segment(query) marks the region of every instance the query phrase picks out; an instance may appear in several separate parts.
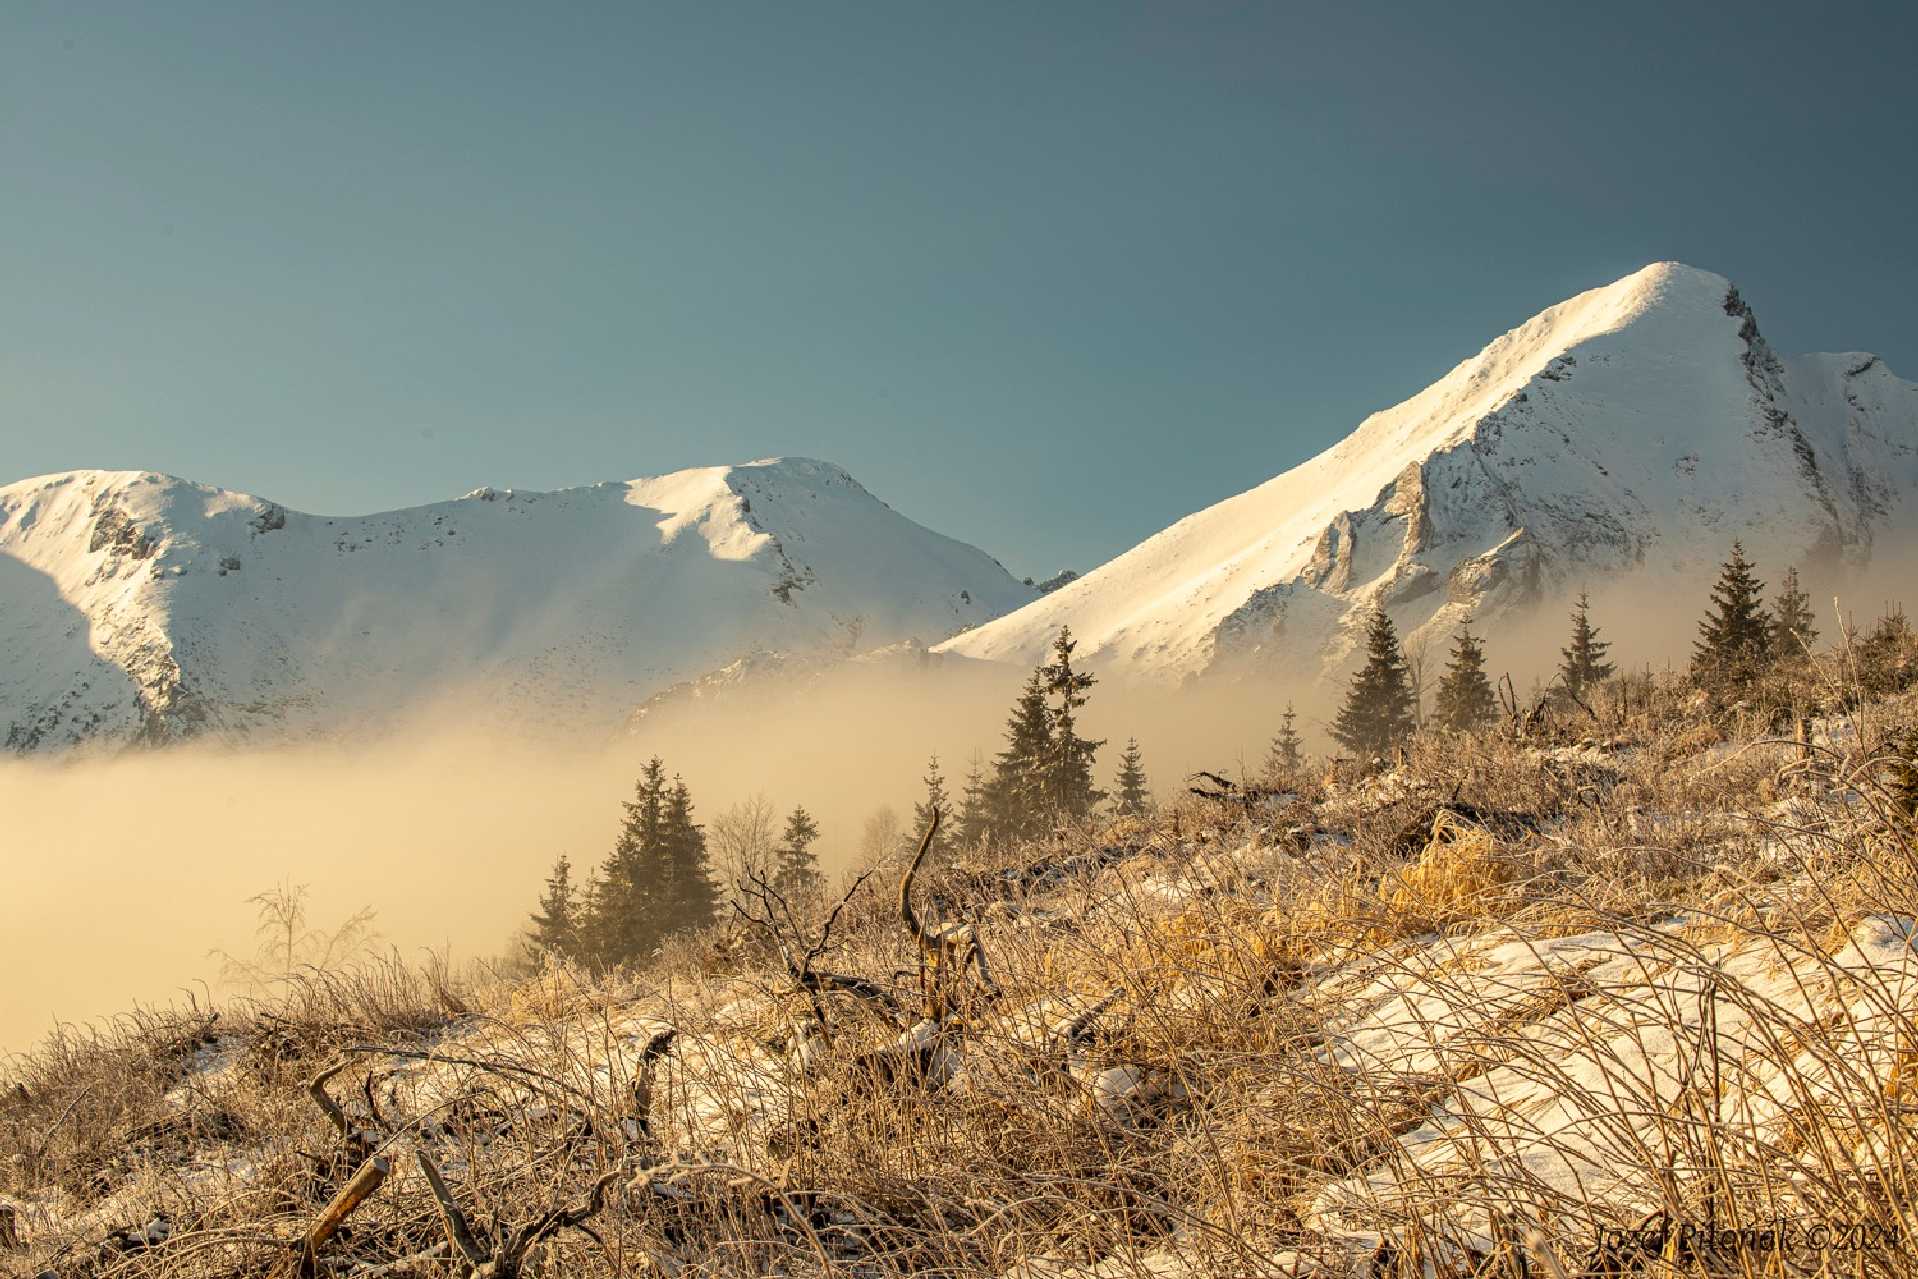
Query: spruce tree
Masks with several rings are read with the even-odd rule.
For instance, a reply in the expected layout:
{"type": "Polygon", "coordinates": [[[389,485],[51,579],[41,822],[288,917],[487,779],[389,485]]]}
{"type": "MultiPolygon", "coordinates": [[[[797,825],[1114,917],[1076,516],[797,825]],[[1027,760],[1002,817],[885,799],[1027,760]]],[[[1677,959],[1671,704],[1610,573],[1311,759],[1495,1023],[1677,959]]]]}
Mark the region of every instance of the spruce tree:
{"type": "Polygon", "coordinates": [[[1141,751],[1135,738],[1129,738],[1121,759],[1116,781],[1115,810],[1119,815],[1142,815],[1149,809],[1150,800],[1146,778],[1143,770],[1141,751]]]}
{"type": "Polygon", "coordinates": [[[1289,701],[1282,715],[1280,732],[1273,738],[1267,761],[1267,772],[1276,775],[1286,775],[1294,772],[1303,764],[1302,739],[1295,726],[1296,710],[1289,701]]]}
{"type": "Polygon", "coordinates": [[[1699,626],[1700,639],[1695,645],[1692,675],[1706,683],[1739,685],[1749,683],[1767,667],[1770,656],[1771,620],[1762,601],[1763,584],[1756,577],[1740,543],[1735,541],[1710,596],[1712,607],[1699,626]]]}
{"type": "Polygon", "coordinates": [[[996,842],[1028,838],[1043,829],[1047,815],[1048,768],[1053,744],[1052,721],[1042,669],[1035,669],[1023,688],[1006,726],[1006,748],[996,757],[988,794],[991,836],[996,842]]]}
{"type": "Polygon", "coordinates": [[[1091,674],[1073,669],[1071,659],[1076,646],[1068,627],[1062,627],[1053,645],[1053,662],[1039,668],[1048,693],[1058,701],[1051,709],[1051,737],[1046,786],[1048,806],[1052,813],[1074,819],[1085,817],[1106,795],[1094,786],[1092,760],[1104,741],[1082,738],[1076,732],[1076,713],[1087,702],[1087,692],[1097,680],[1091,674]]]}
{"type": "Polygon", "coordinates": [[[1808,595],[1800,588],[1796,567],[1785,569],[1772,611],[1770,642],[1771,653],[1778,661],[1798,661],[1808,656],[1818,636],[1808,595]]]}
{"type": "Polygon", "coordinates": [[[658,876],[664,854],[667,783],[663,762],[655,757],[645,765],[635,784],[634,799],[623,804],[626,815],[615,846],[603,864],[591,891],[582,947],[595,967],[602,969],[643,957],[654,948],[660,935],[658,876]]]}
{"type": "Polygon", "coordinates": [[[816,822],[802,805],[797,805],[789,817],[777,850],[772,886],[791,903],[796,905],[816,897],[824,889],[824,877],[819,870],[816,856],[811,849],[819,834],[816,822]]]}
{"type": "Polygon", "coordinates": [[[1878,697],[1899,692],[1910,686],[1918,669],[1918,638],[1900,605],[1878,620],[1871,631],[1856,646],[1857,676],[1865,692],[1878,697]]]}
{"type": "Polygon", "coordinates": [[[661,906],[661,936],[701,929],[713,924],[722,897],[712,876],[704,829],[693,820],[693,803],[684,780],[676,777],[666,797],[662,870],[657,896],[661,906]]]}
{"type": "Polygon", "coordinates": [[[583,959],[579,900],[571,879],[571,864],[567,856],[561,855],[556,861],[549,877],[537,911],[533,916],[532,946],[542,954],[569,961],[583,959]]]}
{"type": "MultiPolygon", "coordinates": [[[[914,805],[915,841],[923,837],[933,821],[935,813],[946,813],[949,807],[946,789],[937,754],[930,756],[928,771],[923,780],[926,788],[925,800],[914,805]]],[[[936,861],[950,841],[948,831],[943,829],[936,833],[927,857],[936,861]]]]}
{"type": "Polygon", "coordinates": [[[1588,595],[1583,590],[1571,615],[1573,626],[1570,646],[1562,650],[1559,680],[1563,688],[1574,698],[1582,698],[1587,690],[1598,685],[1615,674],[1616,667],[1604,658],[1611,644],[1598,639],[1598,629],[1590,624],[1588,595]]]}
{"type": "Polygon", "coordinates": [[[1408,675],[1394,626],[1382,608],[1375,608],[1367,627],[1367,660],[1363,668],[1354,676],[1346,698],[1333,727],[1333,737],[1362,757],[1381,755],[1409,736],[1414,729],[1414,713],[1408,675]]]}
{"type": "Polygon", "coordinates": [[[975,750],[967,775],[954,825],[957,845],[966,848],[977,848],[991,837],[992,821],[989,785],[985,775],[983,756],[975,750]]]}
{"type": "Polygon", "coordinates": [[[704,832],[692,819],[692,800],[682,779],[668,783],[663,761],[656,757],[646,763],[635,786],[635,798],[623,805],[627,814],[618,838],[595,881],[585,912],[580,951],[598,969],[644,960],[670,934],[710,924],[718,908],[719,892],[711,877],[704,832]]]}
{"type": "Polygon", "coordinates": [[[1437,690],[1435,702],[1435,717],[1438,728],[1455,732],[1469,732],[1486,726],[1497,718],[1498,708],[1494,689],[1486,673],[1484,654],[1480,641],[1471,633],[1469,621],[1461,625],[1455,637],[1450,658],[1437,690]]]}

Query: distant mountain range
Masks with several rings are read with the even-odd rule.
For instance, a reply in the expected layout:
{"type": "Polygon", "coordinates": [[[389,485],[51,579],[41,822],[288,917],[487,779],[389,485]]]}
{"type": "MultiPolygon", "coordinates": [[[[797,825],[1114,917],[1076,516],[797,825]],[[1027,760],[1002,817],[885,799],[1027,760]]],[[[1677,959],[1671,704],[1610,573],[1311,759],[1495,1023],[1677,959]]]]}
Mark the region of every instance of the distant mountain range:
{"type": "Polygon", "coordinates": [[[11,752],[51,753],[76,746],[322,736],[393,721],[440,698],[460,698],[461,714],[611,733],[650,695],[761,650],[842,652],[909,639],[932,642],[1037,598],[986,554],[904,519],[833,464],[785,458],[548,493],[481,490],[458,500],[364,517],[307,516],[265,500],[153,473],[85,471],[40,477],[0,488],[0,742],[11,752]]]}
{"type": "Polygon", "coordinates": [[[934,651],[1021,664],[1037,662],[1062,624],[1072,626],[1090,663],[1149,679],[1177,680],[1230,670],[1322,678],[1348,661],[1369,608],[1383,604],[1410,642],[1441,639],[1468,615],[1488,625],[1544,599],[1627,573],[1644,575],[1647,589],[1672,576],[1693,577],[1722,559],[1736,538],[1766,567],[1801,566],[1816,580],[1869,563],[1875,548],[1918,546],[1918,390],[1867,353],[1779,356],[1766,344],[1751,309],[1723,276],[1664,262],[1550,308],[1496,340],[1415,397],[1368,418],[1340,443],[1262,485],[1189,516],[1094,571],[1018,610],[939,645],[934,651]]]}
{"type": "Polygon", "coordinates": [[[904,519],[830,463],[787,458],[548,493],[482,490],[455,501],[358,518],[306,516],[261,499],[147,472],[70,472],[0,487],[0,743],[15,753],[187,739],[324,736],[389,722],[441,699],[460,698],[461,714],[609,734],[638,713],[816,676],[846,655],[872,650],[887,669],[950,669],[968,659],[1035,664],[1061,625],[1071,625],[1090,665],[1170,682],[1236,671],[1319,679],[1345,666],[1369,608],[1386,606],[1410,642],[1439,639],[1468,616],[1487,626],[1577,586],[1633,574],[1647,585],[1708,570],[1737,538],[1765,566],[1801,565],[1810,577],[1869,564],[1876,549],[1918,546],[1918,391],[1869,354],[1776,355],[1738,291],[1720,275],[1664,262],[1540,312],[1409,400],[1370,417],[1340,443],[1264,484],[1188,517],[1092,572],[1024,585],[985,554],[904,519]]]}

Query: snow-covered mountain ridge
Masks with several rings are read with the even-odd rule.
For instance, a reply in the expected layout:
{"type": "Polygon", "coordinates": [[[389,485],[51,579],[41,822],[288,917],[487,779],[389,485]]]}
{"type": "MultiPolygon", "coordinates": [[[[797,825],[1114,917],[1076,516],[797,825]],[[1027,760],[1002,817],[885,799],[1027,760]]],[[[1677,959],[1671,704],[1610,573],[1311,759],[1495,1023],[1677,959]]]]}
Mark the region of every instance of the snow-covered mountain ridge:
{"type": "Polygon", "coordinates": [[[1327,674],[1348,658],[1363,613],[1382,602],[1410,639],[1438,639],[1469,615],[1485,623],[1581,583],[1623,573],[1688,574],[1719,560],[1737,537],[1765,564],[1823,570],[1862,565],[1883,538],[1905,546],[1918,520],[1918,389],[1864,353],[1776,356],[1748,306],[1724,276],[1663,262],[1552,307],[1499,338],[1415,397],[1370,417],[1340,443],[1258,487],[1188,517],[1064,588],[939,647],[976,658],[1033,663],[1061,625],[1070,624],[1093,663],[1144,677],[1173,678],[1247,666],[1296,674],[1327,674]]]}
{"type": "Polygon", "coordinates": [[[482,489],[454,501],[360,517],[314,517],[250,496],[148,472],[75,471],[0,486],[0,739],[11,752],[52,751],[84,743],[162,742],[197,736],[312,735],[383,721],[445,695],[477,696],[490,714],[610,732],[648,695],[771,644],[789,650],[944,637],[1035,598],[985,553],[916,525],[880,502],[837,466],[805,459],[779,459],[546,493],[482,489]]]}

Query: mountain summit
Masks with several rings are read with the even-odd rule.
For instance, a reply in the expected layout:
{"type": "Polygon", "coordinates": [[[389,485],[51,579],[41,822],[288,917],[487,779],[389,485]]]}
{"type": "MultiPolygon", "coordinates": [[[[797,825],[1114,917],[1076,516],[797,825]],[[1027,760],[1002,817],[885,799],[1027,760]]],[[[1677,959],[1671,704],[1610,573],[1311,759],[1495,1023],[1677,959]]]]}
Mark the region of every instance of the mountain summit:
{"type": "Polygon", "coordinates": [[[1863,353],[1780,357],[1767,346],[1751,310],[1724,276],[1662,262],[1550,308],[1497,339],[1416,396],[1370,417],[1340,443],[1264,484],[1188,517],[1064,588],[939,647],[976,658],[1035,663],[1061,625],[1070,624],[1092,661],[1139,676],[1179,678],[1244,662],[1297,674],[1325,674],[1346,659],[1366,611],[1383,604],[1406,635],[1438,638],[1468,615],[1485,622],[1584,582],[1627,571],[1694,573],[1740,537],[1761,562],[1820,570],[1865,563],[1877,539],[1912,531],[1918,502],[1918,390],[1863,353]]]}
{"type": "Polygon", "coordinates": [[[56,750],[86,742],[163,742],[198,736],[313,735],[376,722],[441,697],[464,696],[491,715],[611,732],[645,696],[768,645],[795,651],[943,637],[1035,598],[985,553],[912,524],[831,464],[790,457],[541,494],[484,488],[455,501],[350,519],[301,514],[265,500],[149,472],[72,471],[0,487],[0,743],[15,752],[56,750]]]}

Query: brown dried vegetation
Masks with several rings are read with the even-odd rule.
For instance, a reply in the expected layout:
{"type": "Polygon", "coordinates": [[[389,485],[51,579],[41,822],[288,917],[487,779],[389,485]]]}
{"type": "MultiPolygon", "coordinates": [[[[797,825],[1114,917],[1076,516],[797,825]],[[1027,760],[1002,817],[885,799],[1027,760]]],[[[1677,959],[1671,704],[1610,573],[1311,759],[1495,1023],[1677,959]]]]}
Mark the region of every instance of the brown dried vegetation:
{"type": "MultiPolygon", "coordinates": [[[[1745,1246],[1606,1254],[1600,1233],[1668,1221],[1739,1229],[1784,1217],[1863,1223],[1913,1241],[1915,1138],[1905,1098],[1918,1071],[1915,973],[1859,963],[1863,936],[1888,937],[1918,914],[1909,789],[1912,701],[1863,693],[1839,656],[1741,704],[1713,705],[1655,679],[1622,680],[1573,713],[1475,737],[1414,740],[1395,768],[1251,779],[1159,810],[931,868],[888,866],[817,908],[788,904],[763,880],[749,883],[731,920],[643,971],[597,979],[556,966],[524,980],[427,972],[392,961],[297,978],[253,1003],[132,1013],[105,1029],[65,1032],[7,1066],[0,1113],[0,1268],[62,1276],[800,1274],[1716,1274],[1815,1273],[1816,1260],[1745,1246]],[[1551,1127],[1541,1104],[1494,1113],[1486,1098],[1515,1079],[1587,1122],[1551,1127]],[[1547,1169],[1594,1158],[1612,1179],[1579,1195],[1547,1169]]],[[[1904,1274],[1903,1250],[1847,1253],[1842,1274],[1904,1274]]]]}

